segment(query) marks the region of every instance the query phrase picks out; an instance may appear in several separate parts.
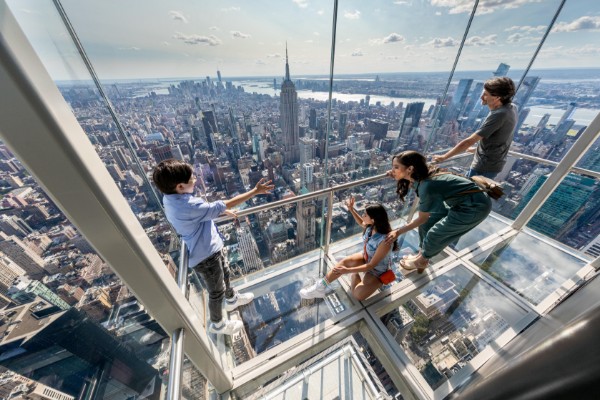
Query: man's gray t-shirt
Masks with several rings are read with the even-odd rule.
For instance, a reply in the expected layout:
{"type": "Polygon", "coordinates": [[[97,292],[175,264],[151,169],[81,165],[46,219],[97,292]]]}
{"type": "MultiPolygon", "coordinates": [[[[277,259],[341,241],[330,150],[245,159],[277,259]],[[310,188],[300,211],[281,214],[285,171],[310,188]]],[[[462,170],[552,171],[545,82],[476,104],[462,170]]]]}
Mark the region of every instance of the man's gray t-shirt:
{"type": "Polygon", "coordinates": [[[514,104],[510,103],[490,112],[480,129],[476,133],[482,137],[478,145],[471,168],[479,172],[500,172],[505,164],[506,158],[513,139],[513,134],[517,121],[517,108],[514,104]]]}

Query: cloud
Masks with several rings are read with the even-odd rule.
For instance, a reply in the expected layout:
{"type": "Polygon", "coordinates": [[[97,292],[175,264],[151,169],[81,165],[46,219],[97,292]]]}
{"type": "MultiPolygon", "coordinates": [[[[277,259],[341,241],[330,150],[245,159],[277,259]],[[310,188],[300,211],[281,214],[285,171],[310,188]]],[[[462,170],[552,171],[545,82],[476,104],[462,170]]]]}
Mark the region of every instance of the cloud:
{"type": "Polygon", "coordinates": [[[233,38],[238,38],[243,39],[250,38],[251,36],[250,34],[246,34],[239,31],[233,31],[229,32],[231,33],[233,38]]]}
{"type": "Polygon", "coordinates": [[[564,52],[571,54],[575,56],[588,56],[599,55],[600,53],[600,46],[592,45],[593,44],[588,44],[581,47],[568,49],[564,52]]]}
{"type": "Polygon", "coordinates": [[[531,26],[526,25],[524,26],[513,26],[509,28],[506,28],[505,31],[509,32],[516,31],[527,32],[525,33],[541,32],[545,30],[546,26],[545,25],[531,26]]]}
{"type": "Polygon", "coordinates": [[[132,46],[128,47],[119,47],[118,50],[125,51],[138,51],[142,50],[138,47],[132,46]]]}
{"type": "Polygon", "coordinates": [[[163,41],[162,44],[166,46],[170,46],[170,43],[166,41],[163,41]]]}
{"type": "Polygon", "coordinates": [[[493,35],[484,36],[486,37],[475,36],[468,38],[465,42],[465,46],[486,46],[496,44],[496,40],[497,36],[496,34],[491,34],[493,35]]]}
{"type": "Polygon", "coordinates": [[[257,59],[259,60],[255,60],[255,64],[260,65],[266,65],[266,64],[263,60],[257,59]]]}
{"type": "Polygon", "coordinates": [[[303,41],[306,43],[313,43],[315,42],[311,39],[303,41]]]}
{"type": "Polygon", "coordinates": [[[522,34],[518,32],[508,36],[507,41],[507,42],[512,43],[516,43],[521,41],[521,40],[526,37],[522,34]]]}
{"type": "Polygon", "coordinates": [[[239,12],[241,10],[240,7],[235,7],[231,6],[233,7],[223,8],[220,10],[223,12],[239,12]]]}
{"type": "Polygon", "coordinates": [[[282,56],[280,54],[276,53],[272,54],[269,54],[265,57],[270,58],[281,58],[282,56]]]}
{"type": "Polygon", "coordinates": [[[188,35],[178,32],[176,32],[173,36],[174,39],[180,40],[187,44],[194,45],[203,45],[216,46],[222,43],[220,39],[213,35],[204,36],[197,34],[188,35]]]}
{"type": "Polygon", "coordinates": [[[318,10],[317,13],[319,15],[323,15],[324,14],[324,10],[320,9],[322,10],[318,10]]]}
{"type": "MultiPolygon", "coordinates": [[[[528,3],[538,3],[543,0],[482,0],[478,5],[477,14],[486,14],[491,13],[498,9],[508,9],[517,8],[528,3]]],[[[473,8],[473,0],[431,0],[431,4],[436,7],[448,8],[450,14],[471,13],[473,8]]]]}
{"type": "Polygon", "coordinates": [[[583,16],[571,22],[561,22],[556,25],[552,30],[554,32],[572,32],[582,30],[600,30],[600,16],[583,16]]]}
{"type": "Polygon", "coordinates": [[[398,5],[412,5],[412,2],[411,2],[404,0],[396,0],[392,3],[398,5]]]}
{"type": "Polygon", "coordinates": [[[432,40],[426,43],[426,45],[428,45],[432,46],[436,48],[447,47],[453,47],[459,45],[459,41],[451,37],[446,37],[448,38],[435,38],[432,40]]]}
{"type": "Polygon", "coordinates": [[[302,8],[306,8],[308,7],[308,3],[307,0],[292,0],[298,7],[302,8]]]}
{"type": "Polygon", "coordinates": [[[313,35],[318,36],[320,36],[320,33],[315,31],[314,33],[313,31],[313,35]]]}
{"type": "Polygon", "coordinates": [[[356,57],[360,57],[364,55],[362,51],[360,50],[362,49],[356,49],[352,52],[351,56],[356,57]]]}
{"type": "Polygon", "coordinates": [[[361,14],[360,11],[356,10],[352,11],[354,12],[349,11],[345,11],[344,13],[344,17],[348,19],[359,19],[361,14]]]}
{"type": "Polygon", "coordinates": [[[208,28],[209,30],[213,31],[217,31],[221,30],[219,28],[215,26],[212,26],[208,28]]]}
{"type": "Polygon", "coordinates": [[[435,14],[436,16],[440,16],[443,14],[439,11],[436,11],[435,14]]]}
{"type": "Polygon", "coordinates": [[[371,39],[370,42],[371,44],[378,45],[391,43],[395,43],[404,42],[405,38],[401,35],[397,33],[392,33],[387,36],[381,39],[371,39]]]}
{"type": "Polygon", "coordinates": [[[182,22],[187,24],[189,21],[187,19],[181,12],[172,10],[173,11],[169,11],[169,14],[173,20],[181,21],[182,22]]]}

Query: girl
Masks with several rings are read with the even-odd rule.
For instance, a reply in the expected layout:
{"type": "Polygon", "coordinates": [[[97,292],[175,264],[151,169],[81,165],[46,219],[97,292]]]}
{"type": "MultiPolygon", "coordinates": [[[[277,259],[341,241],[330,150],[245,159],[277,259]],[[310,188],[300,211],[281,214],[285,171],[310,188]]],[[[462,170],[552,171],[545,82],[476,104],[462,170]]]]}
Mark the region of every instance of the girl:
{"type": "Polygon", "coordinates": [[[376,290],[381,287],[383,283],[380,279],[381,275],[388,271],[391,262],[390,249],[397,250],[397,243],[393,241],[386,242],[387,235],[392,231],[385,208],[379,204],[370,205],[366,207],[364,215],[361,217],[354,208],[355,199],[351,196],[345,203],[357,223],[364,227],[363,236],[363,251],[348,256],[343,259],[322,279],[309,287],[300,290],[300,296],[305,299],[324,298],[329,284],[344,274],[351,274],[351,286],[353,296],[360,301],[367,298],[376,290]],[[364,276],[361,280],[360,272],[364,272],[364,276]]]}
{"type": "Polygon", "coordinates": [[[491,199],[473,181],[464,177],[442,172],[437,168],[428,165],[424,156],[416,151],[405,151],[393,157],[392,162],[392,170],[387,173],[398,181],[397,192],[401,200],[405,198],[410,186],[414,188],[419,199],[418,216],[410,223],[389,233],[386,242],[391,243],[401,235],[414,228],[419,227],[420,249],[418,254],[406,257],[400,262],[400,266],[407,270],[416,270],[421,274],[427,266],[431,258],[441,252],[447,245],[456,240],[482,222],[489,214],[491,210],[491,199]]]}

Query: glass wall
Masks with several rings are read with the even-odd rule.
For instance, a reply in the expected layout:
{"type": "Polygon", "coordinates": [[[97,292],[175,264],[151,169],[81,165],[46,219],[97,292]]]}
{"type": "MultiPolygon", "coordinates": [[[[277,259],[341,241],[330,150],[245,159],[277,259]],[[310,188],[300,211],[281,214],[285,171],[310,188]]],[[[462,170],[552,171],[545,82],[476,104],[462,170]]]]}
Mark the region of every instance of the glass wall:
{"type": "Polygon", "coordinates": [[[160,379],[163,371],[168,368],[170,341],[168,335],[115,273],[57,207],[30,174],[4,145],[0,145],[3,165],[2,212],[0,216],[0,331],[0,365],[9,372],[4,373],[1,386],[10,393],[11,389],[25,381],[29,389],[41,391],[46,387],[72,399],[82,396],[91,399],[144,397],[158,400],[164,394],[160,379]]]}

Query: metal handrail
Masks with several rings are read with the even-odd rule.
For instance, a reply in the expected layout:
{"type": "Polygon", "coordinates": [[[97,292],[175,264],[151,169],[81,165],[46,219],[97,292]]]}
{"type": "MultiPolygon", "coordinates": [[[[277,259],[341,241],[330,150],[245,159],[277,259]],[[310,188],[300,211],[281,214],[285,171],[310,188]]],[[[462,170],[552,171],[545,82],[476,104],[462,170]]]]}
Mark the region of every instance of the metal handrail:
{"type": "MultiPolygon", "coordinates": [[[[238,211],[236,217],[240,217],[256,213],[262,211],[266,211],[283,206],[285,205],[313,199],[326,196],[333,192],[346,189],[380,180],[386,177],[386,174],[380,174],[371,177],[323,189],[313,192],[287,199],[277,201],[270,203],[257,206],[238,211]]],[[[214,220],[217,224],[234,218],[229,216],[228,216],[223,216],[214,220]]]]}

